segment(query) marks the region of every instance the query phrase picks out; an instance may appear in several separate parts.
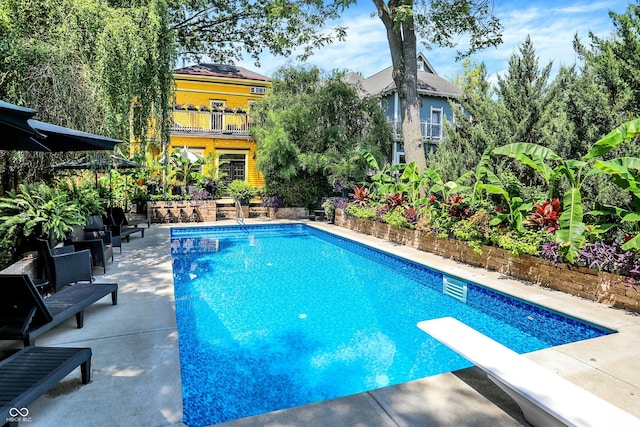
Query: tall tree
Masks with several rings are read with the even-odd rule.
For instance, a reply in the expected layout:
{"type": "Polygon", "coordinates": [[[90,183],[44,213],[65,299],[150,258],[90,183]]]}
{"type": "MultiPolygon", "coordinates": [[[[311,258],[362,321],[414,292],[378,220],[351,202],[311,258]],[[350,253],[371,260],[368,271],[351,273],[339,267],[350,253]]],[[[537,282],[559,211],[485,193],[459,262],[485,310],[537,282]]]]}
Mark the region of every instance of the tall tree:
{"type": "Polygon", "coordinates": [[[251,111],[255,122],[251,132],[258,142],[258,166],[264,176],[267,195],[280,195],[289,206],[312,206],[316,204],[318,197],[330,195],[336,190],[342,190],[348,180],[351,185],[366,179],[367,164],[358,154],[360,148],[376,154],[382,159],[391,145],[391,134],[378,100],[360,98],[353,86],[343,81],[341,73],[335,73],[323,78],[317,69],[283,68],[274,77],[272,91],[251,111]]]}
{"type": "Polygon", "coordinates": [[[435,46],[455,47],[461,35],[468,34],[470,38],[468,50],[458,52],[458,59],[487,46],[495,46],[501,43],[501,25],[492,12],[493,2],[489,0],[394,0],[373,0],[386,31],[392,60],[394,81],[399,95],[402,117],[402,126],[405,154],[407,162],[414,162],[420,171],[426,169],[426,162],[420,126],[420,101],[417,88],[417,36],[420,36],[427,46],[435,46]]]}
{"type": "Polygon", "coordinates": [[[275,55],[289,56],[296,47],[303,47],[301,58],[307,57],[314,48],[322,46],[336,39],[343,39],[346,34],[344,27],[338,27],[326,32],[326,22],[338,17],[342,6],[339,0],[327,2],[312,0],[230,0],[226,1],[206,0],[168,0],[171,17],[171,28],[174,32],[179,48],[180,56],[198,60],[204,55],[215,61],[231,62],[241,59],[242,52],[247,52],[259,63],[259,55],[266,50],[275,55]]]}
{"type": "MultiPolygon", "coordinates": [[[[114,2],[83,0],[13,0],[0,2],[0,99],[37,109],[39,119],[90,132],[107,135],[128,141],[147,139],[149,123],[168,141],[168,111],[175,51],[172,32],[168,28],[168,12],[165,0],[145,0],[114,2]]],[[[0,186],[13,187],[24,178],[37,179],[47,178],[45,160],[59,160],[56,156],[18,153],[1,153],[0,158],[0,186]]]]}
{"type": "Polygon", "coordinates": [[[548,93],[549,79],[552,61],[540,69],[533,44],[529,36],[525,39],[518,52],[513,54],[509,61],[507,73],[503,76],[499,76],[496,90],[498,98],[504,106],[505,121],[509,131],[507,136],[509,140],[503,141],[504,144],[515,142],[540,143],[542,123],[542,118],[551,100],[548,93]]]}
{"type": "Polygon", "coordinates": [[[464,96],[459,99],[459,103],[452,104],[454,119],[453,123],[445,122],[445,139],[439,144],[438,149],[427,154],[427,168],[437,170],[445,181],[454,181],[468,171],[475,168],[481,156],[487,147],[497,145],[504,133],[504,125],[501,121],[504,116],[502,112],[503,105],[492,97],[493,93],[487,75],[485,63],[476,66],[466,59],[463,63],[464,74],[458,79],[457,83],[463,90],[464,96]]]}

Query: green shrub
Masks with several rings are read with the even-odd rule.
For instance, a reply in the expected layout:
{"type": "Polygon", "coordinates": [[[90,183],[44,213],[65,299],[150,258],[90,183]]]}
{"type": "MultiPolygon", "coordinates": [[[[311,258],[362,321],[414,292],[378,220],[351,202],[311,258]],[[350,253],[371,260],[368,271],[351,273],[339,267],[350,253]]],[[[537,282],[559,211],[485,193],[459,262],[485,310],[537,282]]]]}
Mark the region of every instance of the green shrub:
{"type": "Polygon", "coordinates": [[[374,220],[376,215],[376,208],[371,206],[366,206],[360,207],[355,204],[349,204],[346,208],[346,213],[351,216],[364,219],[374,220]]]}
{"type": "Polygon", "coordinates": [[[486,210],[480,208],[480,210],[470,217],[470,218],[459,221],[452,226],[452,231],[455,238],[459,240],[468,242],[469,246],[473,249],[475,253],[482,254],[482,246],[490,241],[492,230],[489,224],[491,217],[486,210]]]}
{"type": "Polygon", "coordinates": [[[405,216],[405,207],[399,206],[392,210],[391,210],[382,216],[383,221],[390,225],[398,227],[409,228],[413,229],[416,227],[408,221],[405,216]]]}
{"type": "Polygon", "coordinates": [[[523,254],[526,254],[539,257],[541,245],[551,239],[553,235],[545,231],[536,232],[528,230],[524,232],[516,232],[511,230],[504,233],[498,233],[493,236],[492,240],[497,246],[510,252],[511,256],[519,256],[523,254]]]}
{"type": "Polygon", "coordinates": [[[228,192],[231,197],[238,201],[247,202],[257,195],[257,190],[245,181],[241,180],[233,180],[228,187],[228,192]]]}

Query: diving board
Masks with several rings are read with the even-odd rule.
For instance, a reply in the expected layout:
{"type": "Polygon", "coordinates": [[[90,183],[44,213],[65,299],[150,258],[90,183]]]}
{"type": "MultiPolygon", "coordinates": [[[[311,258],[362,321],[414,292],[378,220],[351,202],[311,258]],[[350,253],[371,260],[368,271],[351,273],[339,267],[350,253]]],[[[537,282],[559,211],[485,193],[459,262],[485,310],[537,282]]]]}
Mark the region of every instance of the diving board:
{"type": "Polygon", "coordinates": [[[446,317],[419,322],[418,327],[462,356],[487,373],[488,377],[515,400],[522,410],[526,420],[536,427],[558,426],[605,427],[613,426],[640,427],[640,419],[630,414],[524,357],[454,318],[446,317]]]}

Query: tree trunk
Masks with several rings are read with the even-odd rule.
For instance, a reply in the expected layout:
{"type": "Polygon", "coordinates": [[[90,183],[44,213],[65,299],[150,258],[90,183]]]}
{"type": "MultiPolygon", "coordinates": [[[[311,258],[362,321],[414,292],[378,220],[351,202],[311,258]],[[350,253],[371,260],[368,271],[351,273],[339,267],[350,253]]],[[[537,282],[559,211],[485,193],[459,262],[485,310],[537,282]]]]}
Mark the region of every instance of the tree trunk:
{"type": "Polygon", "coordinates": [[[402,120],[402,129],[405,157],[407,163],[415,162],[419,172],[426,170],[426,160],[423,146],[420,121],[421,102],[418,94],[417,81],[417,42],[412,15],[405,15],[402,21],[395,22],[397,8],[401,6],[413,6],[413,2],[402,2],[402,0],[390,0],[388,8],[383,0],[373,0],[378,10],[378,15],[384,24],[387,32],[387,37],[389,44],[393,68],[393,77],[400,101],[402,120]]]}

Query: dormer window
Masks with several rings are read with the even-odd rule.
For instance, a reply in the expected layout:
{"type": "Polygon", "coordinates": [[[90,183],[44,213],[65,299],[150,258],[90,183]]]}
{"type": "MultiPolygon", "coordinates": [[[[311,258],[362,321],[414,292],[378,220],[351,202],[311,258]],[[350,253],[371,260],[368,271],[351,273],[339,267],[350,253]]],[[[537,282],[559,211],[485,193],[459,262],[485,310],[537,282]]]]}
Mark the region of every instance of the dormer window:
{"type": "Polygon", "coordinates": [[[425,71],[424,68],[424,62],[420,59],[418,59],[417,64],[417,70],[420,71],[425,71]]]}

